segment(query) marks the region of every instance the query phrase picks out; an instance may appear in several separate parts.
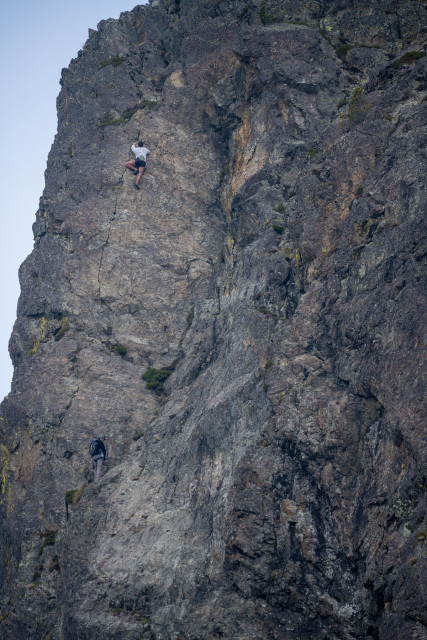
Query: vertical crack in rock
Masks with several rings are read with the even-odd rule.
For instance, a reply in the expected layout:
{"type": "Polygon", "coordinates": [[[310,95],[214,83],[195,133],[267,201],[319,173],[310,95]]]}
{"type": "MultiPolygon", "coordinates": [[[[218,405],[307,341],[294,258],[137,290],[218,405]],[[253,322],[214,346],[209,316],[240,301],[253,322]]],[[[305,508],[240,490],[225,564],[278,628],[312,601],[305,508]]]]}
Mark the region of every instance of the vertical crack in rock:
{"type": "MultiPolygon", "coordinates": [[[[117,210],[117,206],[118,196],[116,197],[115,206],[112,215],[109,221],[108,231],[106,240],[101,253],[99,268],[98,272],[99,294],[99,298],[102,305],[103,301],[101,293],[101,276],[102,264],[105,250],[108,245],[111,231],[111,228],[116,216],[117,210]]],[[[120,179],[121,183],[123,180],[124,173],[120,179]]]]}

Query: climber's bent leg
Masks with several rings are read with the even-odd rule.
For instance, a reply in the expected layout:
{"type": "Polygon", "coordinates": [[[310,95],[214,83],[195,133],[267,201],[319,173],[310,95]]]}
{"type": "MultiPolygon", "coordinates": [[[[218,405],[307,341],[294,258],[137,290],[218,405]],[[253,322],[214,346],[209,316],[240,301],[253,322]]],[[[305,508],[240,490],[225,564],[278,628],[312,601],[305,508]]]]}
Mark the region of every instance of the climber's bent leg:
{"type": "Polygon", "coordinates": [[[138,175],[136,179],[136,185],[138,185],[141,178],[143,174],[145,167],[141,166],[140,166],[138,170],[138,175]]]}
{"type": "Polygon", "coordinates": [[[102,468],[104,460],[102,456],[95,461],[95,468],[94,470],[95,474],[94,481],[97,482],[101,477],[102,468]]]}

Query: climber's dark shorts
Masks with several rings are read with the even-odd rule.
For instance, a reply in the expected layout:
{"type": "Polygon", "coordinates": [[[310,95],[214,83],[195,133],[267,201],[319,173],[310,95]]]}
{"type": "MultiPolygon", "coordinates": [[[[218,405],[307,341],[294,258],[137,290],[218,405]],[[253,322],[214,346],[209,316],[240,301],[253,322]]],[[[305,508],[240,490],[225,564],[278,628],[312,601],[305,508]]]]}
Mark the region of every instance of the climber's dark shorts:
{"type": "Polygon", "coordinates": [[[138,170],[139,167],[146,167],[146,161],[142,159],[138,158],[136,158],[135,162],[135,166],[138,170]]]}

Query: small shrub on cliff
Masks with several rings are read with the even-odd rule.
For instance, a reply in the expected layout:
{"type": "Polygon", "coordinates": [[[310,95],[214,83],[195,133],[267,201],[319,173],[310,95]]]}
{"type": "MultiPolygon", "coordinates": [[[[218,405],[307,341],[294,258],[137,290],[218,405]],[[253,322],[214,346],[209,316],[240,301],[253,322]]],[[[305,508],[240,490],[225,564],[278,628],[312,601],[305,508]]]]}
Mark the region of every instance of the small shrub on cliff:
{"type": "Polygon", "coordinates": [[[71,504],[72,506],[76,506],[80,500],[86,487],[86,484],[85,484],[79,489],[68,490],[65,497],[67,504],[71,504]]]}
{"type": "Polygon", "coordinates": [[[190,329],[194,319],[194,307],[191,307],[191,308],[188,314],[187,313],[186,324],[185,332],[188,332],[189,328],[190,329]]]}
{"type": "Polygon", "coordinates": [[[37,579],[41,578],[43,569],[43,564],[40,564],[36,566],[33,574],[32,580],[34,583],[37,579]]]}
{"type": "Polygon", "coordinates": [[[124,356],[126,356],[127,352],[127,347],[119,343],[117,343],[114,347],[114,351],[119,355],[123,357],[124,356]]]}
{"type": "Polygon", "coordinates": [[[425,56],[425,51],[411,51],[406,53],[402,56],[396,61],[395,61],[393,65],[396,70],[405,64],[412,64],[416,62],[420,58],[425,56]]]}
{"type": "Polygon", "coordinates": [[[103,116],[103,118],[99,124],[100,127],[111,126],[125,124],[127,121],[123,118],[118,118],[114,116],[111,112],[105,112],[103,116]]]}
{"type": "Polygon", "coordinates": [[[183,334],[180,339],[179,344],[181,346],[184,339],[187,333],[191,327],[194,319],[194,307],[191,307],[191,308],[187,315],[186,322],[186,326],[184,330],[183,334]]]}
{"type": "Polygon", "coordinates": [[[163,394],[164,390],[164,383],[171,374],[173,370],[170,366],[169,368],[161,369],[149,368],[141,377],[146,383],[147,388],[154,391],[159,396],[163,394]]]}
{"type": "Polygon", "coordinates": [[[131,107],[129,107],[122,112],[122,117],[126,122],[129,121],[136,112],[143,109],[149,109],[153,107],[157,104],[157,101],[149,100],[144,100],[136,104],[131,107]]]}
{"type": "Polygon", "coordinates": [[[43,550],[46,546],[53,546],[55,543],[55,537],[56,531],[52,530],[47,530],[43,531],[39,531],[38,534],[42,539],[42,541],[41,545],[39,549],[39,554],[42,554],[43,550]]]}
{"type": "Polygon", "coordinates": [[[60,567],[58,555],[54,554],[56,555],[53,555],[50,563],[49,563],[47,568],[50,573],[51,573],[56,570],[56,571],[60,571],[61,570],[60,567]]]}
{"type": "Polygon", "coordinates": [[[275,584],[277,580],[278,575],[278,571],[277,570],[273,570],[270,575],[270,576],[269,580],[270,584],[275,584]]]}
{"type": "Polygon", "coordinates": [[[338,57],[342,60],[346,57],[348,52],[351,48],[350,46],[346,45],[341,45],[336,49],[336,53],[338,57]]]}
{"type": "Polygon", "coordinates": [[[66,317],[62,317],[60,325],[56,332],[54,336],[54,341],[59,341],[65,334],[68,331],[69,327],[68,320],[66,317]]]}
{"type": "Polygon", "coordinates": [[[33,346],[29,351],[29,355],[32,356],[36,354],[41,344],[42,343],[47,341],[47,321],[45,317],[42,317],[39,324],[33,346]]]}
{"type": "Polygon", "coordinates": [[[222,167],[219,178],[219,182],[222,182],[228,175],[230,171],[230,167],[229,162],[222,167]]]}
{"type": "Polygon", "coordinates": [[[259,13],[261,21],[264,25],[275,23],[277,19],[273,14],[269,13],[269,9],[270,9],[266,0],[262,0],[259,13]]]}
{"type": "Polygon", "coordinates": [[[125,60],[126,58],[122,56],[116,55],[109,59],[103,60],[102,60],[99,65],[99,69],[103,69],[105,67],[110,65],[116,68],[122,64],[125,60]]]}
{"type": "Polygon", "coordinates": [[[410,511],[410,504],[411,504],[409,500],[404,500],[398,499],[395,504],[392,505],[394,510],[395,517],[400,520],[404,520],[406,521],[410,519],[411,512],[410,511]]]}

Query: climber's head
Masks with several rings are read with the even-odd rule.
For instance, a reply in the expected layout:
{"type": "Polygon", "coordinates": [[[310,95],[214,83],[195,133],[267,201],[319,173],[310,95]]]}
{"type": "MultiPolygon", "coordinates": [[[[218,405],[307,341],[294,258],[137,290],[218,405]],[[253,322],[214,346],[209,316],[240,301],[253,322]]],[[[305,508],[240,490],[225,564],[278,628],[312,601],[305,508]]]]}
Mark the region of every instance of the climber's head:
{"type": "Polygon", "coordinates": [[[139,147],[143,147],[144,146],[144,142],[140,141],[139,140],[138,145],[139,147]]]}
{"type": "Polygon", "coordinates": [[[99,434],[98,437],[100,440],[105,440],[105,435],[101,434],[99,434]]]}

